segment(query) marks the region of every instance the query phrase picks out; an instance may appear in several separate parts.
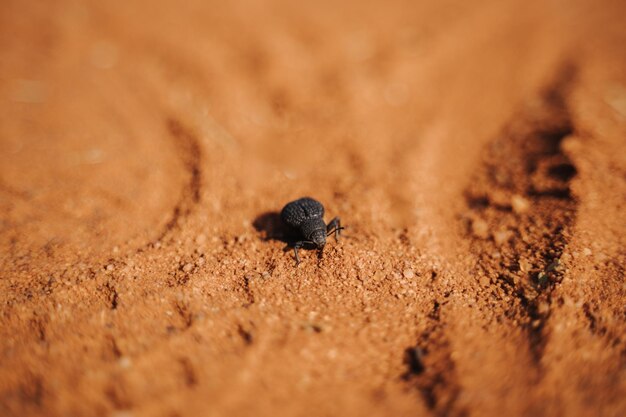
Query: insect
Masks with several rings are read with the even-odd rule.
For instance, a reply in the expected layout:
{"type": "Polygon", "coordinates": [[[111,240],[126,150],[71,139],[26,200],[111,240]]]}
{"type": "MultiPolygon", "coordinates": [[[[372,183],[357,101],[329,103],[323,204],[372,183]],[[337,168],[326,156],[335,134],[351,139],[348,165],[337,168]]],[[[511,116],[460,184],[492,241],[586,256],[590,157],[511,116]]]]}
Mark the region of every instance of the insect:
{"type": "Polygon", "coordinates": [[[327,225],[324,221],[324,208],[322,204],[313,198],[307,197],[303,197],[285,205],[281,212],[281,219],[285,224],[298,233],[299,237],[305,239],[294,242],[293,246],[297,266],[300,262],[298,254],[298,249],[308,244],[313,246],[321,252],[326,244],[326,237],[334,233],[337,240],[339,239],[340,231],[344,229],[340,224],[340,217],[333,218],[327,225]]]}

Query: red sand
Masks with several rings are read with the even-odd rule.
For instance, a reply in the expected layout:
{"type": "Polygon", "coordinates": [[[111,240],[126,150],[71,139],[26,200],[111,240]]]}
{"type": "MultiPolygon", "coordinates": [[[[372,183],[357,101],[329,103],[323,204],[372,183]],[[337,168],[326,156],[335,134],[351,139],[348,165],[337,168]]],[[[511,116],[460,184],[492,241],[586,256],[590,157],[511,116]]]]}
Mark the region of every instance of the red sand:
{"type": "Polygon", "coordinates": [[[104,2],[7,0],[0,13],[0,416],[234,416],[239,415],[626,416],[626,323],[624,269],[626,262],[626,4],[622,2],[379,2],[314,2],[308,5],[283,2],[104,2]],[[299,267],[280,240],[266,239],[276,232],[275,214],[288,201],[308,194],[325,203],[328,219],[338,214],[349,228],[341,241],[330,240],[320,260],[315,251],[302,251],[299,267]]]}

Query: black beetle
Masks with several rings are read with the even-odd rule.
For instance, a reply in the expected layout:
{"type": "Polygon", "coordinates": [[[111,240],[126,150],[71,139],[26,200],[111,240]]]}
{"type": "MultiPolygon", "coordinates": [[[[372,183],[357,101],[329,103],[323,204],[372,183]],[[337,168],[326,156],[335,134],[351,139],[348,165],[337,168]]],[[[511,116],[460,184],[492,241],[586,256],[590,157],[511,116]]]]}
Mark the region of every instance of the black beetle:
{"type": "Polygon", "coordinates": [[[307,197],[303,197],[285,205],[281,212],[281,219],[285,224],[298,233],[299,237],[304,238],[303,240],[296,241],[293,245],[297,265],[301,262],[298,256],[298,249],[307,244],[309,244],[322,251],[326,243],[326,237],[335,232],[335,238],[339,240],[340,231],[344,229],[340,224],[340,217],[335,217],[327,225],[324,221],[324,208],[322,204],[313,198],[307,197]]]}

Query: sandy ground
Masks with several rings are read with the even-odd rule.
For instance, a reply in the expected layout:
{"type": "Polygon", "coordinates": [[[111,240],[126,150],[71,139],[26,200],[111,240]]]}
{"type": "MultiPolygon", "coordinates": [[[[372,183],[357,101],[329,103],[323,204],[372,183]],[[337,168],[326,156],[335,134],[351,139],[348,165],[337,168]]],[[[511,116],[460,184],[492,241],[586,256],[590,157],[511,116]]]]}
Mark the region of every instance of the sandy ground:
{"type": "Polygon", "coordinates": [[[626,4],[622,1],[511,1],[259,2],[156,1],[134,2],[3,0],[0,15],[0,416],[501,416],[626,416],[626,249],[626,4]],[[286,202],[308,194],[326,205],[327,220],[338,214],[348,228],[340,241],[330,240],[322,256],[303,250],[299,267],[280,239],[277,213],[286,202]]]}

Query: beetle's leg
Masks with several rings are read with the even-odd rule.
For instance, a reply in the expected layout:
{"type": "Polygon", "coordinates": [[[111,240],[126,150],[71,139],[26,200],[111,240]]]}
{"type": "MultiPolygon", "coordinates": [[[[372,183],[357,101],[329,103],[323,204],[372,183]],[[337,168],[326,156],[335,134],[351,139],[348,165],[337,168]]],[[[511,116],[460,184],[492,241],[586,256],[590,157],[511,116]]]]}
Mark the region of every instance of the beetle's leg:
{"type": "Polygon", "coordinates": [[[328,223],[327,228],[327,236],[333,233],[334,231],[335,235],[335,238],[339,241],[340,231],[344,229],[344,227],[341,227],[340,223],[340,219],[339,217],[335,217],[328,223]]]}
{"type": "Polygon", "coordinates": [[[310,241],[298,241],[293,245],[296,262],[296,266],[297,265],[300,263],[300,259],[298,255],[298,249],[302,247],[306,244],[314,244],[314,242],[310,241]]]}

